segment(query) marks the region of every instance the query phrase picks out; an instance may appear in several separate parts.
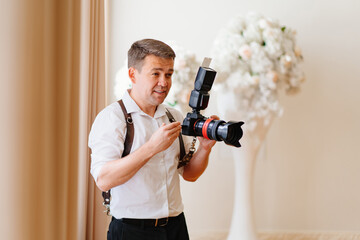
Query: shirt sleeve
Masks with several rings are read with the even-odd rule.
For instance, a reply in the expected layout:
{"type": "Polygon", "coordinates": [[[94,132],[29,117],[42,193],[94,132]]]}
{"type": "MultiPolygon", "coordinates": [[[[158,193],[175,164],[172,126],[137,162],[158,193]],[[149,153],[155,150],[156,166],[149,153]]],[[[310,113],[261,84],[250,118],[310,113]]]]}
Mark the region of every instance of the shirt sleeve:
{"type": "Polygon", "coordinates": [[[91,169],[90,171],[96,183],[102,167],[108,162],[119,159],[121,156],[124,149],[124,142],[126,131],[126,125],[124,117],[115,110],[117,110],[115,106],[110,105],[98,114],[93,124],[89,135],[89,139],[88,144],[91,151],[91,169]]]}

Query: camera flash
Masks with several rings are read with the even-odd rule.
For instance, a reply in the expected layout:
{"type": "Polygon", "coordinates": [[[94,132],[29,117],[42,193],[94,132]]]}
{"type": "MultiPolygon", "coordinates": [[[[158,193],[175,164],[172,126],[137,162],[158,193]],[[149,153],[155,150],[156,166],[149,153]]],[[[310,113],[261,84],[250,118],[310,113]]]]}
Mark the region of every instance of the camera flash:
{"type": "Polygon", "coordinates": [[[212,58],[209,58],[205,57],[201,66],[201,67],[208,68],[209,68],[210,64],[212,60],[212,58]]]}

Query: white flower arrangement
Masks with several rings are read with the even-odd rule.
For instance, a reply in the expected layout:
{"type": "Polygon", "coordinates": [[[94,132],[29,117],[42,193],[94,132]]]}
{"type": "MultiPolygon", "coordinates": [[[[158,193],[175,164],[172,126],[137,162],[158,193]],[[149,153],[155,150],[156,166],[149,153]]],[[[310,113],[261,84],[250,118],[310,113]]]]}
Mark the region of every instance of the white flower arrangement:
{"type": "Polygon", "coordinates": [[[121,99],[124,92],[132,87],[132,84],[128,74],[128,66],[127,59],[126,59],[123,64],[121,68],[117,71],[115,79],[114,88],[114,92],[113,92],[116,99],[121,99]]]}
{"type": "Polygon", "coordinates": [[[284,87],[287,93],[294,93],[298,92],[300,85],[305,79],[301,64],[303,60],[300,48],[296,44],[295,38],[296,32],[287,27],[280,25],[278,22],[255,13],[251,13],[244,17],[240,16],[231,21],[228,26],[221,31],[214,42],[212,50],[213,64],[214,69],[218,71],[217,79],[214,84],[214,86],[221,89],[224,93],[231,91],[236,95],[236,103],[234,103],[238,108],[233,110],[241,113],[241,117],[245,121],[248,128],[252,131],[256,126],[256,118],[265,118],[265,124],[269,123],[272,114],[280,116],[283,110],[279,103],[278,96],[278,90],[284,87]]]}
{"type": "MultiPolygon", "coordinates": [[[[194,86],[194,82],[198,68],[199,68],[199,63],[196,58],[195,54],[188,51],[172,42],[166,44],[172,47],[176,54],[174,65],[174,72],[172,76],[172,86],[170,91],[164,103],[170,106],[177,108],[185,114],[190,108],[188,105],[190,94],[194,86]]],[[[117,99],[121,98],[124,91],[127,89],[131,88],[131,82],[128,75],[128,70],[127,61],[125,61],[124,64],[116,74],[114,94],[117,99]]]]}

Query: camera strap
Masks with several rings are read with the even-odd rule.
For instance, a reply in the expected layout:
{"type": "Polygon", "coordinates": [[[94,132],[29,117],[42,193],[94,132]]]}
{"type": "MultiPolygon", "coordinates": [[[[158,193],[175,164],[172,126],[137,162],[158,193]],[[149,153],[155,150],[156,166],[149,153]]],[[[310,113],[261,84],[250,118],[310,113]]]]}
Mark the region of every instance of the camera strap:
{"type": "MultiPolygon", "coordinates": [[[[190,161],[192,157],[195,150],[196,137],[193,138],[193,141],[189,151],[190,152],[186,154],[186,153],[182,136],[181,132],[179,135],[180,149],[180,155],[179,162],[177,168],[180,168],[187,165],[190,161]]],[[[175,119],[168,109],[166,109],[166,113],[171,123],[176,121],[175,119]]]]}
{"type": "MultiPolygon", "coordinates": [[[[177,168],[180,168],[187,165],[190,161],[195,151],[195,145],[197,138],[195,137],[193,137],[193,140],[191,146],[189,150],[189,153],[185,154],[186,155],[182,158],[180,158],[179,163],[177,168]]],[[[180,134],[181,136],[181,133],[180,134]]]]}

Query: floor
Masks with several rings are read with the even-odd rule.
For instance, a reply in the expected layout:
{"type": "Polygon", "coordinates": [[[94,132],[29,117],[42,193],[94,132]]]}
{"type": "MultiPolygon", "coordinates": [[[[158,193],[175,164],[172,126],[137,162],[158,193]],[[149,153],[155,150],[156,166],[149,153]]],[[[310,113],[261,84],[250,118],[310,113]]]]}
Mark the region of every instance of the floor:
{"type": "MultiPolygon", "coordinates": [[[[360,240],[360,232],[260,232],[258,235],[258,240],[360,240]]],[[[191,234],[190,239],[193,240],[227,240],[227,232],[209,232],[205,233],[191,234]]],[[[241,240],[247,240],[245,239],[238,239],[241,240]]]]}

